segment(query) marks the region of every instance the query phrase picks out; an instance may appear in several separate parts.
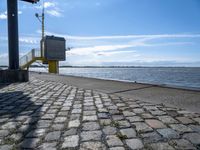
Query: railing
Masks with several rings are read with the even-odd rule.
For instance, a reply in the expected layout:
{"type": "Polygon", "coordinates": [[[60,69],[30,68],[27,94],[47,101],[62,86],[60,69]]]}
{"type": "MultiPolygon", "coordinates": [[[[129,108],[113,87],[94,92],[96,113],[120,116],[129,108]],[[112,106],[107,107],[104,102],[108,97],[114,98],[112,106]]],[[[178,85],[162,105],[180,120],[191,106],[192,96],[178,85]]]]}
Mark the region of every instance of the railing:
{"type": "Polygon", "coordinates": [[[41,58],[41,54],[40,50],[32,49],[29,53],[20,58],[19,63],[20,67],[25,66],[27,64],[28,64],[37,58],[41,58]]]}

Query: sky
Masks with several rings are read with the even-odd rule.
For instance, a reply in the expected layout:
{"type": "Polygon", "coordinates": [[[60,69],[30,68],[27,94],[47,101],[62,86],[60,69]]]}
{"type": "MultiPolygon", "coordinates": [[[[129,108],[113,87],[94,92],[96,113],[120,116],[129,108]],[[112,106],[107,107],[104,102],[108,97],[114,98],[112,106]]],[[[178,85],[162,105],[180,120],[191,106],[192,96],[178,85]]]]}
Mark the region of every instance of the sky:
{"type": "MultiPolygon", "coordinates": [[[[44,0],[45,14],[45,34],[65,37],[66,41],[66,46],[72,49],[66,52],[66,60],[60,63],[61,65],[96,66],[109,66],[113,65],[128,66],[179,66],[200,67],[200,0],[83,0],[44,0]]],[[[42,0],[36,4],[28,3],[18,0],[19,44],[20,56],[24,55],[34,48],[40,48],[39,44],[41,37],[41,24],[35,16],[35,13],[41,13],[42,7],[42,0]]],[[[8,65],[7,24],[6,0],[0,0],[0,65],[8,65]]]]}

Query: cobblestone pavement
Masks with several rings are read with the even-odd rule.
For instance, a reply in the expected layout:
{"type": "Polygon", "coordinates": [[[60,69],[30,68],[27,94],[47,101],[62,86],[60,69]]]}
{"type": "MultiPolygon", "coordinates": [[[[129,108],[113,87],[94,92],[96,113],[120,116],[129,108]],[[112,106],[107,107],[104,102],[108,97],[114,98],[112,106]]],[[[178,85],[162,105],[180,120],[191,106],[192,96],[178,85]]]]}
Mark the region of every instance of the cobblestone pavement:
{"type": "Polygon", "coordinates": [[[113,95],[110,95],[89,90],[82,89],[64,84],[50,81],[43,81],[35,78],[31,78],[30,82],[13,84],[0,88],[0,150],[19,149],[37,149],[41,150],[46,149],[50,150],[63,149],[99,150],[104,150],[145,149],[149,150],[154,149],[156,150],[161,149],[168,150],[179,149],[200,149],[200,115],[192,113],[182,110],[165,106],[161,104],[157,105],[133,99],[127,99],[113,95]]]}

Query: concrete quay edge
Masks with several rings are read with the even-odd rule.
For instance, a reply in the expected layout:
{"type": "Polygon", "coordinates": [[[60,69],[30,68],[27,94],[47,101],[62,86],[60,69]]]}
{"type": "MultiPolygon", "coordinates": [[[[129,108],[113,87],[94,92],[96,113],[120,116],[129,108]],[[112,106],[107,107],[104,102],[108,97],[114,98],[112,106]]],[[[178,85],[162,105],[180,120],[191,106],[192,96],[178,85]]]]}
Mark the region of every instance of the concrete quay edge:
{"type": "Polygon", "coordinates": [[[141,100],[146,102],[150,102],[156,104],[164,104],[167,106],[180,108],[192,112],[200,113],[200,91],[198,90],[175,87],[173,87],[162,85],[158,85],[142,83],[129,82],[112,80],[104,79],[91,78],[87,77],[82,77],[67,75],[58,75],[46,73],[36,72],[32,72],[31,70],[30,75],[30,77],[35,77],[40,78],[43,80],[54,81],[63,83],[81,88],[88,89],[90,89],[108,94],[115,94],[115,95],[127,98],[131,98],[141,100]]]}

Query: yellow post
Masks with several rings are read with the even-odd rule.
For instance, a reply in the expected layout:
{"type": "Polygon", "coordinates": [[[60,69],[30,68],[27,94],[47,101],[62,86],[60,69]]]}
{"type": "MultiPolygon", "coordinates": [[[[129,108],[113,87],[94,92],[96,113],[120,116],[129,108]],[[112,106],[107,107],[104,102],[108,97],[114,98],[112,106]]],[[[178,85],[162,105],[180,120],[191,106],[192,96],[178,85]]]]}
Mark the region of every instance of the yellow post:
{"type": "Polygon", "coordinates": [[[55,73],[55,74],[59,73],[59,61],[55,60],[50,60],[48,61],[49,67],[49,73],[55,73]]]}

